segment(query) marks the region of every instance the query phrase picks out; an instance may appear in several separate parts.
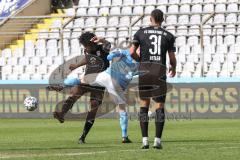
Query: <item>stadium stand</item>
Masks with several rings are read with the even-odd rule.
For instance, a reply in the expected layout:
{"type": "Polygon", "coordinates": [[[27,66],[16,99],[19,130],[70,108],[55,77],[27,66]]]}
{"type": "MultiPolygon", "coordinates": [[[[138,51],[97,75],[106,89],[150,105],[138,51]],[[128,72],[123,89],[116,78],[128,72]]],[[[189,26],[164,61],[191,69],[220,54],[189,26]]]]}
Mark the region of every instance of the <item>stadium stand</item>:
{"type": "MultiPolygon", "coordinates": [[[[240,4],[238,0],[80,0],[78,6],[74,8],[66,9],[65,13],[51,14],[57,18],[46,18],[41,23],[37,24],[21,39],[15,41],[9,46],[1,51],[0,67],[2,65],[2,80],[26,80],[31,79],[36,80],[48,78],[52,70],[62,63],[61,43],[60,41],[61,37],[60,28],[70,18],[59,18],[59,16],[76,16],[63,30],[63,51],[64,59],[68,60],[77,55],[82,55],[82,50],[77,38],[85,31],[93,31],[99,36],[105,37],[114,44],[124,41],[129,40],[129,27],[131,23],[142,14],[146,14],[144,18],[141,20],[132,28],[133,34],[140,28],[148,25],[150,12],[157,7],[166,13],[164,27],[176,36],[177,56],[178,63],[177,68],[177,77],[201,77],[201,52],[199,26],[202,21],[212,12],[216,12],[216,15],[207,22],[203,29],[204,37],[204,74],[208,77],[227,77],[240,76],[240,13],[239,15],[240,4]]],[[[83,72],[83,68],[73,72],[73,76],[80,76],[83,72]]]]}

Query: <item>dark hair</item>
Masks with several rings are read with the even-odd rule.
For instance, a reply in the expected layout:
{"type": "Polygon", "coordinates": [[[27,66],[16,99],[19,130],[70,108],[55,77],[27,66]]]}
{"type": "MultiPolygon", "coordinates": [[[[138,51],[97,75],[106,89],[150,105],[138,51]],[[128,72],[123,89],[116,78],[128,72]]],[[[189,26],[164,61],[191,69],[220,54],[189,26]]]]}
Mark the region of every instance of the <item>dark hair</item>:
{"type": "Polygon", "coordinates": [[[164,13],[160,10],[158,9],[156,9],[151,12],[151,16],[155,21],[157,23],[162,23],[164,20],[164,16],[163,18],[164,13]]]}
{"type": "Polygon", "coordinates": [[[90,41],[92,38],[96,36],[94,33],[88,32],[86,32],[82,34],[79,38],[80,43],[84,46],[88,46],[94,43],[90,41]]]}

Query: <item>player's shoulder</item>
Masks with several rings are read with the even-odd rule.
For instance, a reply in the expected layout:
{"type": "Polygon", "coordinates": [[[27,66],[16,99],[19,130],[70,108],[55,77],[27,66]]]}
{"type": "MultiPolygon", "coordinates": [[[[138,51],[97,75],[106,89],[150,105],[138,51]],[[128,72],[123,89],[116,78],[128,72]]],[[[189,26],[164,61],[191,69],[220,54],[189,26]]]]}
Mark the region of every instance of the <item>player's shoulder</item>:
{"type": "Polygon", "coordinates": [[[170,32],[163,28],[160,28],[163,30],[163,34],[167,37],[171,38],[175,38],[175,36],[170,32]]]}
{"type": "Polygon", "coordinates": [[[163,31],[163,35],[170,41],[175,40],[176,37],[170,32],[163,28],[160,29],[163,31]]]}

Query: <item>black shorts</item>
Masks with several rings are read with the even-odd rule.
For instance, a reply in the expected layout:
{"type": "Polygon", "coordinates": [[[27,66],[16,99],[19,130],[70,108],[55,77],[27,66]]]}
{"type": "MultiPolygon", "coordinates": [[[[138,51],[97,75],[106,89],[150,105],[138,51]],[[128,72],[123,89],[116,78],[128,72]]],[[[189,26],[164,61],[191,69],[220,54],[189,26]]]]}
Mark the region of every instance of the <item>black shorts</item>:
{"type": "Polygon", "coordinates": [[[155,102],[160,103],[165,103],[166,95],[167,91],[166,74],[166,67],[160,65],[155,63],[144,63],[140,64],[140,72],[144,73],[143,74],[139,76],[139,93],[140,99],[144,100],[145,99],[152,98],[155,102]]]}
{"type": "Polygon", "coordinates": [[[88,93],[90,93],[90,101],[95,100],[99,103],[97,104],[102,104],[102,101],[104,96],[105,88],[103,87],[94,86],[86,85],[78,85],[80,86],[75,86],[74,88],[75,92],[73,93],[77,94],[78,97],[80,97],[85,94],[88,93]]]}

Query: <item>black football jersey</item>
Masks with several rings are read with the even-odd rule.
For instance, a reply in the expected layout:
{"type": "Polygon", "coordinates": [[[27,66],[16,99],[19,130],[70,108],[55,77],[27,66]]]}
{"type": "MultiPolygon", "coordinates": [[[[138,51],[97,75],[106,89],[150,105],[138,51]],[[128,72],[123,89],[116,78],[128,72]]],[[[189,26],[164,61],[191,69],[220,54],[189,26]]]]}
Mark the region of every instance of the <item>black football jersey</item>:
{"type": "Polygon", "coordinates": [[[109,53],[105,51],[102,45],[98,45],[98,47],[96,48],[98,48],[96,52],[92,53],[88,53],[85,55],[87,63],[86,66],[85,75],[88,74],[94,73],[98,73],[103,71],[106,70],[109,66],[109,60],[108,62],[107,57],[109,53]]]}
{"type": "Polygon", "coordinates": [[[149,27],[143,28],[138,30],[135,34],[133,40],[133,44],[136,46],[140,46],[140,62],[152,62],[159,63],[162,65],[166,66],[166,57],[167,51],[171,51],[175,52],[176,51],[175,44],[175,38],[171,33],[160,27],[155,27],[151,26],[149,27]]]}

